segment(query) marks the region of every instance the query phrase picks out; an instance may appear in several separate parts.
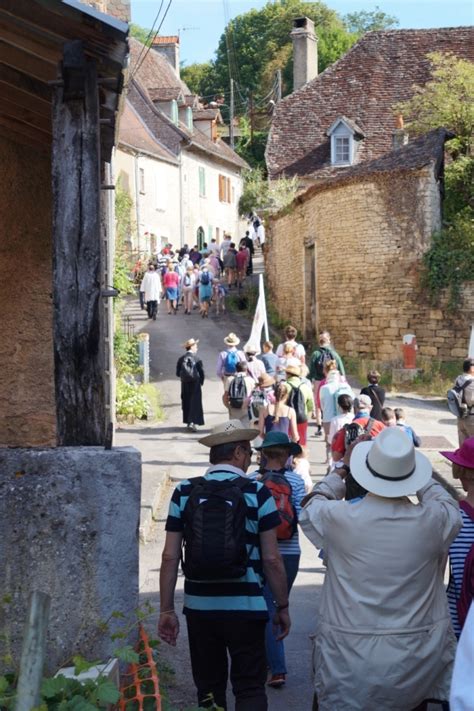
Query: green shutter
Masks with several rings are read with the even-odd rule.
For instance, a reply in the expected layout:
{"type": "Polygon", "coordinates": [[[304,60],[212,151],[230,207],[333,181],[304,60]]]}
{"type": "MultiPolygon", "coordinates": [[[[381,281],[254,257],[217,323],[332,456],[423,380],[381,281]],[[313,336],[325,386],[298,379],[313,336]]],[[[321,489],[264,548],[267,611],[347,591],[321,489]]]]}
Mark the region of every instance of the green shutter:
{"type": "Polygon", "coordinates": [[[199,167],[199,193],[201,197],[205,197],[206,193],[205,176],[205,170],[203,167],[199,167]]]}

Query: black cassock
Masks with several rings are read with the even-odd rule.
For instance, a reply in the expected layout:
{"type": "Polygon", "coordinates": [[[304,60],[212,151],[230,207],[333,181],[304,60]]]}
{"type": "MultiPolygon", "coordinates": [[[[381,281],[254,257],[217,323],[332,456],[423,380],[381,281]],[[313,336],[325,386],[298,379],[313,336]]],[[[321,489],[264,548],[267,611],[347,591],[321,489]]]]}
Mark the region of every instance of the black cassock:
{"type": "Polygon", "coordinates": [[[201,389],[205,378],[202,361],[193,354],[187,352],[179,358],[176,368],[176,376],[180,377],[181,366],[184,358],[192,357],[195,363],[195,369],[198,377],[195,381],[187,382],[181,380],[181,395],[183,418],[183,423],[187,424],[204,425],[204,420],[202,402],[202,393],[201,389]]]}

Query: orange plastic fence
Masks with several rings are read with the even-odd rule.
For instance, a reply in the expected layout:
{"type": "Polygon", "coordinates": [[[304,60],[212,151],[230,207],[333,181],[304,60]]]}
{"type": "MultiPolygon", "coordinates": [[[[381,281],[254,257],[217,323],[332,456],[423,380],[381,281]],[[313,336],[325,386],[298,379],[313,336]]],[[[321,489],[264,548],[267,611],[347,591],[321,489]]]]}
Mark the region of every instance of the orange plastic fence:
{"type": "Polygon", "coordinates": [[[122,676],[121,689],[122,697],[117,707],[121,711],[161,711],[162,708],[158,674],[156,664],[153,658],[153,652],[150,646],[148,636],[140,624],[139,631],[139,640],[137,646],[137,651],[140,657],[139,662],[130,664],[126,674],[122,676]]]}

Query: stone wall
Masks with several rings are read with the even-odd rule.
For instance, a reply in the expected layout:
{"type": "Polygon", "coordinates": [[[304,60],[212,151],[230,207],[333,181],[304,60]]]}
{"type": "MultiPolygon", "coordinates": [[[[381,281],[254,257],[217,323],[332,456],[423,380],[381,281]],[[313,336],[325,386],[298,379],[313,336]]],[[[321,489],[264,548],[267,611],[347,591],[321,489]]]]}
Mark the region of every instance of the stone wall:
{"type": "Polygon", "coordinates": [[[2,233],[0,239],[0,446],[48,446],[56,442],[53,347],[52,298],[51,176],[49,157],[32,149],[0,138],[0,211],[2,223],[2,233]]]}
{"type": "Polygon", "coordinates": [[[319,328],[329,329],[336,346],[345,355],[371,357],[378,360],[394,361],[401,357],[402,334],[415,333],[419,347],[419,355],[446,360],[465,357],[474,313],[474,284],[463,289],[463,303],[454,315],[446,311],[447,297],[442,298],[440,306],[432,309],[419,286],[420,260],[430,244],[431,235],[440,225],[440,202],[438,185],[431,167],[415,171],[376,175],[359,181],[313,189],[310,195],[297,198],[290,213],[271,220],[267,243],[266,271],[271,299],[282,317],[299,328],[308,340],[313,340],[319,328]]]}
{"type": "Polygon", "coordinates": [[[0,544],[0,659],[11,652],[15,663],[19,662],[23,632],[30,594],[35,590],[51,595],[51,606],[46,657],[48,673],[53,672],[76,652],[90,659],[105,659],[121,641],[112,642],[110,635],[100,629],[100,623],[109,619],[113,612],[123,613],[124,620],[110,619],[110,632],[127,625],[138,606],[138,531],[140,506],[141,454],[133,448],[118,448],[108,451],[98,447],[42,449],[0,449],[0,519],[3,523],[0,544]]]}

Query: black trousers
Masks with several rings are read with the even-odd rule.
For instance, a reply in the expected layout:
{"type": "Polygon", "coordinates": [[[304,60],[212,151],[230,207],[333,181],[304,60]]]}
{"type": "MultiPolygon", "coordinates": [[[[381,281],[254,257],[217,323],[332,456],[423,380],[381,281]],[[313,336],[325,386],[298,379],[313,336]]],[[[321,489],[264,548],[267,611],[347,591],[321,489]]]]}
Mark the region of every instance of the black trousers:
{"type": "Polygon", "coordinates": [[[226,619],[212,619],[188,614],[186,618],[187,624],[193,679],[198,691],[198,705],[203,708],[212,707],[212,701],[207,698],[212,694],[215,703],[226,710],[226,690],[228,675],[228,652],[230,656],[230,678],[236,701],[235,711],[267,711],[267,700],[265,690],[267,671],[265,648],[265,621],[258,620],[226,619]]]}
{"type": "Polygon", "coordinates": [[[147,311],[149,318],[151,318],[156,319],[156,315],[158,311],[158,303],[157,299],[152,301],[147,301],[147,311]]]}

